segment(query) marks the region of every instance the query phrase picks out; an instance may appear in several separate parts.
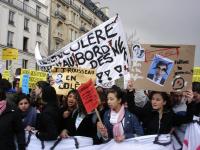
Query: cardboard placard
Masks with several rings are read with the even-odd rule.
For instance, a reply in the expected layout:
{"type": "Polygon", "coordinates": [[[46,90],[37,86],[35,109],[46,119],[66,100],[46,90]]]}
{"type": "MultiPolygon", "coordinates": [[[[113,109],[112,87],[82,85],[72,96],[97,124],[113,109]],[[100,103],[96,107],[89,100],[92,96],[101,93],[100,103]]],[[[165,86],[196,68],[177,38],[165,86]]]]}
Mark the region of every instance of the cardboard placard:
{"type": "MultiPolygon", "coordinates": [[[[191,88],[192,84],[193,68],[194,62],[195,46],[189,45],[170,46],[156,45],[143,44],[142,47],[145,51],[145,61],[134,61],[132,62],[131,71],[131,77],[134,81],[134,88],[139,89],[143,89],[159,91],[163,91],[167,92],[172,91],[184,91],[190,88],[191,88]],[[162,72],[162,77],[164,77],[164,81],[162,83],[155,80],[159,80],[155,79],[155,74],[158,74],[159,71],[162,72]],[[154,74],[154,77],[150,76],[149,74],[154,74]],[[155,57],[158,56],[158,58],[155,57]],[[165,66],[167,67],[162,67],[165,66]]],[[[161,81],[161,75],[159,79],[161,81]]]]}
{"type": "Polygon", "coordinates": [[[11,75],[9,70],[4,70],[2,74],[2,78],[8,80],[10,79],[11,75]]]}
{"type": "Polygon", "coordinates": [[[52,76],[55,82],[54,83],[52,86],[55,88],[57,94],[60,95],[67,95],[70,90],[72,89],[76,89],[83,83],[84,83],[90,79],[92,79],[94,82],[96,79],[96,71],[93,69],[74,68],[57,67],[54,67],[52,70],[52,76]]]}
{"type": "Polygon", "coordinates": [[[192,81],[195,82],[200,82],[200,67],[194,67],[193,70],[193,77],[192,81]]]}
{"type": "Polygon", "coordinates": [[[46,81],[47,79],[47,72],[33,70],[27,69],[23,69],[21,70],[20,81],[20,87],[22,87],[22,83],[23,77],[24,74],[28,74],[29,76],[29,88],[34,89],[37,82],[40,81],[46,81]]]}
{"type": "Polygon", "coordinates": [[[18,58],[18,49],[12,48],[4,48],[6,49],[2,49],[2,60],[17,60],[18,58]]]}
{"type": "Polygon", "coordinates": [[[92,80],[90,79],[89,81],[83,84],[81,84],[81,85],[78,89],[78,91],[81,97],[81,99],[85,108],[87,112],[88,113],[92,112],[95,108],[97,108],[99,103],[99,99],[98,94],[95,88],[92,80]]]}

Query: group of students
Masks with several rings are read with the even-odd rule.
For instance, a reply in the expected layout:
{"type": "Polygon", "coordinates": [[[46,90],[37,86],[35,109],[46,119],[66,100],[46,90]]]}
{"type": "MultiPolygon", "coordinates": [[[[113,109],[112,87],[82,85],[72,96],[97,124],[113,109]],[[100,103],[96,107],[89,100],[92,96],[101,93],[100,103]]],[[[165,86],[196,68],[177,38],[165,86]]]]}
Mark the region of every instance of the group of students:
{"type": "Polygon", "coordinates": [[[63,138],[67,138],[71,136],[85,136],[93,139],[94,144],[100,144],[113,139],[117,142],[121,142],[126,139],[138,136],[154,134],[165,134],[172,133],[174,129],[182,124],[193,122],[193,115],[200,116],[200,82],[193,82],[193,90],[179,93],[170,93],[155,91],[145,91],[139,92],[133,88],[133,81],[128,82],[128,88],[123,90],[116,86],[109,89],[104,89],[98,86],[96,89],[100,99],[98,109],[102,120],[99,120],[95,112],[87,113],[81,100],[81,98],[77,90],[73,89],[65,96],[57,96],[55,90],[48,82],[40,81],[36,83],[36,87],[28,96],[22,93],[19,89],[13,93],[12,92],[10,83],[4,79],[0,79],[0,147],[5,150],[12,150],[16,149],[16,142],[18,150],[22,150],[26,149],[25,131],[30,132],[42,141],[47,141],[56,140],[58,137],[63,138]],[[180,110],[185,113],[177,113],[174,108],[182,104],[186,107],[180,110]],[[181,98],[177,98],[177,94],[181,98]]]}

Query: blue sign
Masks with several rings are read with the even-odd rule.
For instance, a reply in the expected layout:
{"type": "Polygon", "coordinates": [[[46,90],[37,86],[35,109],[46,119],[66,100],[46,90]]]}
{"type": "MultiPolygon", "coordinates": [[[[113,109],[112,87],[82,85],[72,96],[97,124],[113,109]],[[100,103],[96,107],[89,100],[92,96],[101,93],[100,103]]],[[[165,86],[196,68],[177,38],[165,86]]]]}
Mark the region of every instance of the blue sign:
{"type": "Polygon", "coordinates": [[[29,94],[29,74],[23,74],[22,81],[22,93],[27,94],[29,94]]]}

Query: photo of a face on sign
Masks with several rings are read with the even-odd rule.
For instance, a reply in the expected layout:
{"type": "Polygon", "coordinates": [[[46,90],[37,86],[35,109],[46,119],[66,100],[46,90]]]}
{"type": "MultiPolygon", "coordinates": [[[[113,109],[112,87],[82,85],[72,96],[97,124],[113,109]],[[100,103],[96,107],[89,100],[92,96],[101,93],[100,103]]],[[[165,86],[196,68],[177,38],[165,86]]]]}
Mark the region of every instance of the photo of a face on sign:
{"type": "Polygon", "coordinates": [[[143,48],[142,48],[140,44],[136,44],[132,46],[132,53],[133,55],[132,60],[135,61],[145,61],[145,52],[143,48]]]}
{"type": "Polygon", "coordinates": [[[61,85],[63,83],[62,79],[63,75],[60,73],[58,73],[56,77],[55,82],[57,85],[61,85]]]}
{"type": "Polygon", "coordinates": [[[174,65],[174,61],[167,58],[163,57],[159,55],[155,55],[151,64],[149,70],[147,74],[147,79],[156,84],[162,86],[164,86],[165,83],[170,74],[172,69],[174,65]]]}

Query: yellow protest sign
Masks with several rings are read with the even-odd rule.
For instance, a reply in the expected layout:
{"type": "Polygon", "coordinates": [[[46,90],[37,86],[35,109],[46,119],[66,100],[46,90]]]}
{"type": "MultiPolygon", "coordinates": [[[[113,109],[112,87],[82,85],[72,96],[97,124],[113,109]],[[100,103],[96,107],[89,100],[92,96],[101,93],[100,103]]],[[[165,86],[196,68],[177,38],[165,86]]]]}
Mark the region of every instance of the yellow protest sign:
{"type": "Polygon", "coordinates": [[[2,74],[2,78],[5,79],[9,80],[10,78],[10,71],[8,70],[4,70],[2,74]]]}
{"type": "Polygon", "coordinates": [[[39,71],[31,70],[27,69],[23,69],[21,70],[20,83],[20,87],[22,87],[22,84],[23,74],[28,74],[30,75],[29,82],[29,88],[33,89],[35,88],[35,84],[39,81],[46,81],[47,79],[47,72],[39,71]]]}
{"type": "Polygon", "coordinates": [[[72,89],[76,89],[83,83],[87,82],[89,79],[96,80],[96,70],[92,69],[74,68],[67,68],[61,67],[63,68],[58,67],[54,67],[52,70],[52,76],[55,82],[54,82],[53,86],[56,90],[57,94],[62,95],[67,95],[68,92],[72,89]]]}
{"type": "Polygon", "coordinates": [[[18,58],[18,49],[12,48],[6,48],[2,50],[2,60],[17,60],[18,58]]]}
{"type": "Polygon", "coordinates": [[[200,82],[200,67],[194,67],[193,70],[193,77],[192,81],[195,82],[200,82]]]}

